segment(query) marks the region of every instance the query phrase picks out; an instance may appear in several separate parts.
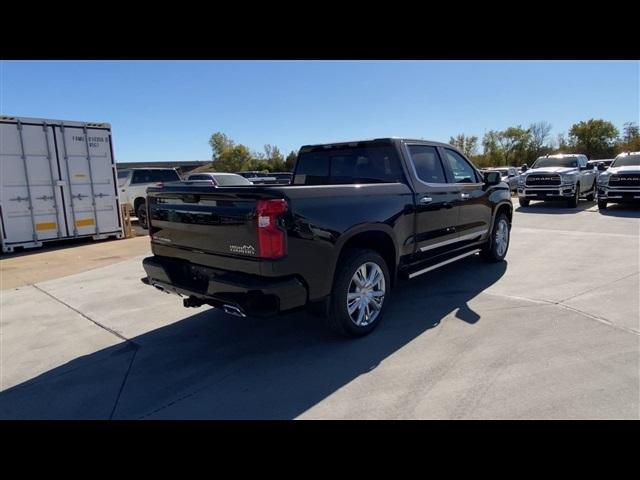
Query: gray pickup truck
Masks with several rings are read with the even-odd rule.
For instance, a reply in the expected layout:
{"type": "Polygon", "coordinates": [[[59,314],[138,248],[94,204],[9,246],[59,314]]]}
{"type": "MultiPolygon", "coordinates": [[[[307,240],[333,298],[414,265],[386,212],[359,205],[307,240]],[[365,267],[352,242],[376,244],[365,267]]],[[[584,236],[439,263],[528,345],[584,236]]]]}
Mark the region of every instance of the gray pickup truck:
{"type": "Polygon", "coordinates": [[[595,167],[588,165],[588,158],[582,154],[558,154],[539,157],[530,169],[523,166],[523,171],[518,180],[518,197],[520,206],[525,207],[529,206],[531,200],[559,200],[566,201],[569,208],[576,208],[580,198],[585,198],[589,201],[595,200],[597,171],[595,167]]]}

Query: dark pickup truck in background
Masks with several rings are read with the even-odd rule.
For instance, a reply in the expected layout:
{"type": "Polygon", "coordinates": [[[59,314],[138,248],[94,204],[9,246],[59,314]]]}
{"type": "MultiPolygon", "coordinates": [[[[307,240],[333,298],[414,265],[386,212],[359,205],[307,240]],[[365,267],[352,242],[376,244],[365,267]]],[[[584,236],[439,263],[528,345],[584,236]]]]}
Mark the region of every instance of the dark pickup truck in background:
{"type": "Polygon", "coordinates": [[[481,173],[463,154],[448,144],[419,140],[388,138],[335,144],[305,146],[300,149],[291,185],[222,187],[176,184],[149,188],[147,206],[153,256],[142,260],[147,276],[143,281],[161,290],[183,296],[185,306],[211,305],[238,316],[274,314],[311,305],[325,316],[330,327],[347,336],[358,336],[370,332],[380,322],[399,276],[411,278],[476,253],[491,261],[501,261],[507,253],[513,208],[508,187],[497,172],[481,173]]]}

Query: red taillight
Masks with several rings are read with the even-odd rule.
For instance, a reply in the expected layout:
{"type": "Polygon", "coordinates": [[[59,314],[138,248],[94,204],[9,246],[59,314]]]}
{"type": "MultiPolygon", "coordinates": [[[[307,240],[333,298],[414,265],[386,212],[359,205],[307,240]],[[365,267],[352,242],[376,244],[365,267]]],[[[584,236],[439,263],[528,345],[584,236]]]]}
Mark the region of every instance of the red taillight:
{"type": "Polygon", "coordinates": [[[285,239],[285,232],[279,228],[277,222],[278,218],[287,211],[287,202],[283,199],[276,199],[272,200],[258,200],[256,209],[257,213],[258,224],[257,228],[258,232],[258,245],[259,247],[258,256],[265,258],[279,258],[284,256],[286,248],[285,239]]]}

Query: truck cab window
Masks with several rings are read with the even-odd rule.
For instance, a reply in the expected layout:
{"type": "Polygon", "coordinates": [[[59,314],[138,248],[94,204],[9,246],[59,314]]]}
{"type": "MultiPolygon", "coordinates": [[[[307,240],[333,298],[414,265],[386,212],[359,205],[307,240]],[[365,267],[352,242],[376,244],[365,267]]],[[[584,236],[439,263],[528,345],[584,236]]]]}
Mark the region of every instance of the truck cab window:
{"type": "Polygon", "coordinates": [[[429,183],[446,183],[446,179],[441,161],[436,148],[432,146],[420,145],[410,145],[408,146],[413,163],[415,167],[418,178],[423,181],[429,183]]]}
{"type": "Polygon", "coordinates": [[[314,150],[301,153],[297,165],[293,184],[306,185],[387,183],[404,182],[404,174],[398,157],[394,149],[389,145],[363,146],[314,150]]]}

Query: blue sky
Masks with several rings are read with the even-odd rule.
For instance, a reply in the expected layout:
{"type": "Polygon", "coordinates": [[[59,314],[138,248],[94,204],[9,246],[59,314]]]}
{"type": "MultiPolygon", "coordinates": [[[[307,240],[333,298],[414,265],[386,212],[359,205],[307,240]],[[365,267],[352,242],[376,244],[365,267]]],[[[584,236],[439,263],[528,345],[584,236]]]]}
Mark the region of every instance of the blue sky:
{"type": "Polygon", "coordinates": [[[640,62],[602,61],[446,61],[39,61],[1,61],[0,66],[0,114],[86,121],[104,121],[112,123],[117,161],[201,160],[210,158],[209,136],[218,130],[260,152],[266,142],[277,146],[286,154],[304,144],[388,136],[406,136],[446,141],[457,132],[482,136],[486,131],[544,120],[552,124],[554,137],[578,121],[596,117],[611,121],[620,129],[625,121],[638,121],[640,116],[640,62]]]}

